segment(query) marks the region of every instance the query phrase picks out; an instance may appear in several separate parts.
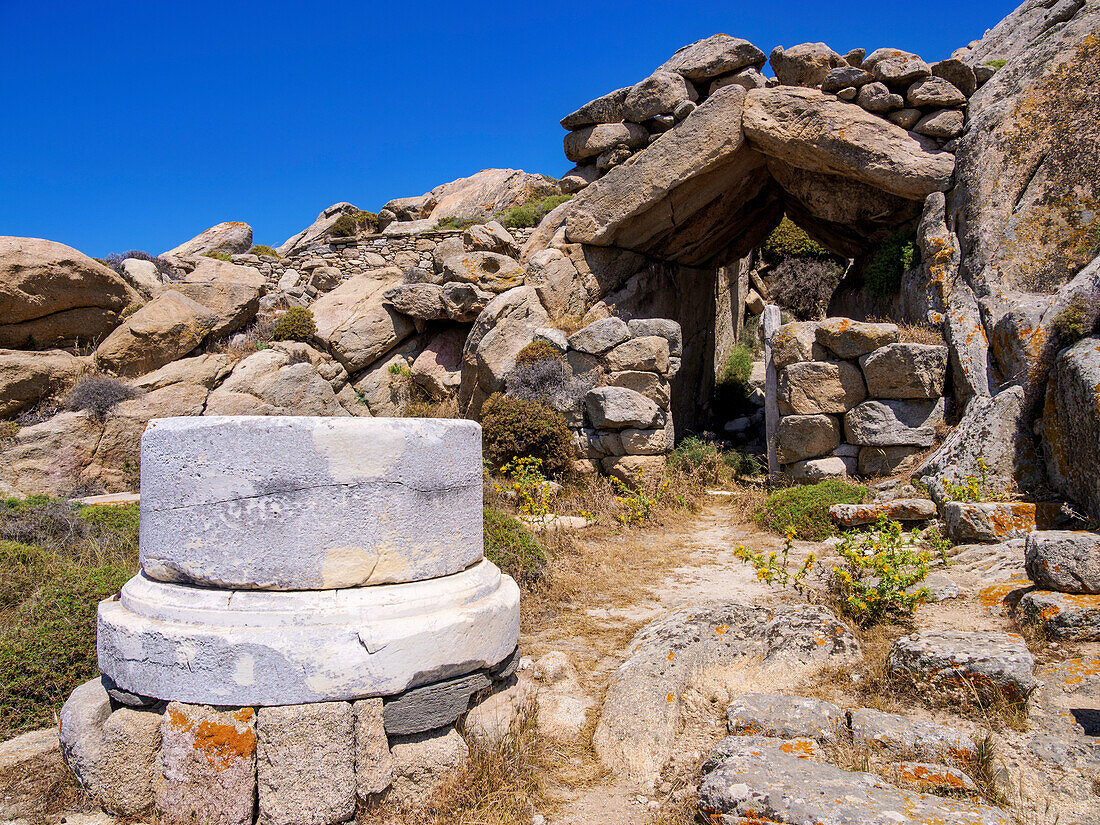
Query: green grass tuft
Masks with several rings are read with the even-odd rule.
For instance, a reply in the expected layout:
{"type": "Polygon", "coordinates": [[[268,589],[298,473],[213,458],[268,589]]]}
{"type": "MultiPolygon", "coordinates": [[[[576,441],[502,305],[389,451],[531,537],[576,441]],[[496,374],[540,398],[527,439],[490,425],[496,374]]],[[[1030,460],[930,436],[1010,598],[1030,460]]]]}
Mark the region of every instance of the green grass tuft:
{"type": "Polygon", "coordinates": [[[784,488],[770,495],[752,517],[758,526],[776,533],[783,534],[789,526],[794,528],[796,536],[801,539],[820,541],[838,532],[828,509],[835,503],[865,503],[869,498],[869,491],[865,487],[838,480],[826,480],[816,484],[784,488]]]}
{"type": "Polygon", "coordinates": [[[485,505],[484,510],[484,541],[486,557],[522,585],[536,583],[541,577],[547,560],[545,550],[529,530],[516,518],[490,505],[485,505]]]}

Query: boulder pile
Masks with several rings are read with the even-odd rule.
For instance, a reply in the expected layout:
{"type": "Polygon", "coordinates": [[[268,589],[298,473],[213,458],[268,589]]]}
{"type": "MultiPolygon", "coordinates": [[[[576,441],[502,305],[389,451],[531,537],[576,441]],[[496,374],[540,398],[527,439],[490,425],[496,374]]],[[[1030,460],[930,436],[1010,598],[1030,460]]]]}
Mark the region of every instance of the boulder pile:
{"type": "Polygon", "coordinates": [[[1049,637],[1074,641],[1100,641],[1100,535],[1086,531],[1048,530],[1028,533],[1025,549],[1025,563],[1027,575],[1036,586],[1021,598],[1018,607],[1024,617],[1039,626],[1049,637]]]}

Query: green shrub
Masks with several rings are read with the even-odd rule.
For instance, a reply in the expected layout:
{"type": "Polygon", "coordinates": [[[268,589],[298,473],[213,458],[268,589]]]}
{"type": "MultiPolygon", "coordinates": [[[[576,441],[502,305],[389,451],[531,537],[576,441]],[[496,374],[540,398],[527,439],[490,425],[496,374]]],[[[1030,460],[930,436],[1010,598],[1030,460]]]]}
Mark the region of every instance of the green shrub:
{"type": "Polygon", "coordinates": [[[279,258],[281,257],[275,249],[268,245],[264,245],[255,245],[249,250],[250,254],[259,256],[264,255],[279,258]]]}
{"type": "Polygon", "coordinates": [[[336,237],[348,237],[356,234],[358,227],[358,223],[352,214],[345,214],[339,216],[329,229],[329,234],[336,237]]]}
{"type": "Polygon", "coordinates": [[[136,553],[139,539],[139,508],[137,504],[130,505],[89,505],[80,507],[77,512],[79,517],[94,528],[93,532],[101,542],[110,544],[136,553]]]}
{"type": "Polygon", "coordinates": [[[272,340],[279,341],[285,340],[302,341],[309,341],[316,331],[316,325],[312,311],[305,307],[294,306],[288,309],[281,318],[276,321],[272,333],[272,340]]]}
{"type": "Polygon", "coordinates": [[[734,384],[747,389],[751,377],[753,362],[753,351],[748,347],[737,343],[728,353],[721,374],[718,380],[718,384],[734,384]]]}
{"type": "Polygon", "coordinates": [[[547,341],[537,340],[525,345],[516,355],[516,366],[537,362],[545,359],[564,360],[564,354],[556,347],[547,341]]]}
{"type": "Polygon", "coordinates": [[[1071,302],[1056,315],[1052,323],[1053,330],[1058,334],[1061,346],[1069,346],[1089,334],[1096,319],[1090,317],[1095,313],[1095,309],[1091,309],[1086,298],[1077,295],[1071,302]]]}
{"type": "Polygon", "coordinates": [[[992,59],[984,62],[984,65],[994,69],[994,70],[998,70],[1007,64],[1007,60],[1003,59],[992,59]]]}
{"type": "Polygon", "coordinates": [[[772,262],[791,257],[827,258],[833,256],[830,251],[816,242],[800,227],[785,216],[764,242],[760,249],[765,258],[772,262]]]}
{"type": "Polygon", "coordinates": [[[570,468],[572,460],[571,433],[563,415],[545,404],[494,393],[483,405],[481,416],[485,456],[494,472],[515,458],[532,457],[541,459],[544,471],[551,476],[560,475],[570,468]]]}
{"type": "Polygon", "coordinates": [[[212,251],[202,254],[206,257],[226,262],[231,262],[232,259],[230,254],[217,251],[212,251]]]}
{"type": "Polygon", "coordinates": [[[512,207],[499,216],[500,223],[507,228],[528,228],[537,226],[548,213],[558,206],[570,200],[572,195],[553,195],[543,199],[512,207]]]}
{"type": "Polygon", "coordinates": [[[545,550],[526,527],[516,518],[490,505],[486,505],[483,511],[485,556],[521,584],[530,585],[541,578],[546,562],[545,550]]]}
{"type": "Polygon", "coordinates": [[[0,633],[0,732],[13,732],[51,724],[55,712],[73,689],[98,674],[96,651],[96,609],[100,601],[115,594],[133,574],[132,567],[115,564],[84,566],[74,564],[43,584],[15,610],[13,622],[0,633]]]}
{"type": "Polygon", "coordinates": [[[376,213],[363,210],[359,210],[354,216],[357,226],[368,233],[376,233],[378,230],[378,217],[376,213]]]}
{"type": "Polygon", "coordinates": [[[862,503],[868,500],[869,492],[865,487],[833,479],[809,485],[784,488],[770,495],[752,517],[761,528],[782,534],[790,527],[794,528],[796,537],[806,540],[820,541],[835,533],[834,523],[829,513],[829,508],[836,503],[862,503]]]}
{"type": "Polygon", "coordinates": [[[462,230],[471,226],[483,224],[487,222],[484,218],[466,218],[454,216],[450,216],[441,220],[438,224],[438,229],[455,230],[462,230]]]}
{"type": "Polygon", "coordinates": [[[46,572],[54,558],[52,554],[39,546],[19,543],[14,541],[0,540],[0,611],[6,610],[16,605],[44,579],[46,572]]]}
{"type": "Polygon", "coordinates": [[[901,524],[882,516],[871,533],[847,532],[836,549],[844,563],[833,567],[830,588],[838,595],[843,612],[861,626],[878,624],[890,619],[903,619],[911,615],[917,606],[928,599],[929,592],[924,586],[906,592],[926,579],[930,558],[928,552],[917,547],[916,540],[903,534],[901,524]]]}
{"type": "Polygon", "coordinates": [[[875,296],[886,297],[896,294],[900,289],[903,273],[920,264],[920,253],[916,243],[916,230],[910,227],[897,230],[877,247],[871,254],[864,267],[863,274],[865,287],[875,296]]]}

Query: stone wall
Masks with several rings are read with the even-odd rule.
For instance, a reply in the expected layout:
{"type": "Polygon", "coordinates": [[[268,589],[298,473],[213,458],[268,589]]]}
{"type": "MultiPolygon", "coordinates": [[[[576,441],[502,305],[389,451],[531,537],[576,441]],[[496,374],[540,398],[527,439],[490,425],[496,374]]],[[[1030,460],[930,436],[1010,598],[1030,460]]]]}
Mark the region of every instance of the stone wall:
{"type": "Polygon", "coordinates": [[[900,342],[897,325],[864,323],[842,318],[830,318],[820,322],[796,322],[781,326],[772,339],[774,361],[778,376],[779,420],[776,445],[779,461],[786,473],[798,481],[850,475],[885,475],[901,469],[907,459],[931,447],[944,420],[945,401],[943,397],[948,357],[947,346],[900,342]]]}

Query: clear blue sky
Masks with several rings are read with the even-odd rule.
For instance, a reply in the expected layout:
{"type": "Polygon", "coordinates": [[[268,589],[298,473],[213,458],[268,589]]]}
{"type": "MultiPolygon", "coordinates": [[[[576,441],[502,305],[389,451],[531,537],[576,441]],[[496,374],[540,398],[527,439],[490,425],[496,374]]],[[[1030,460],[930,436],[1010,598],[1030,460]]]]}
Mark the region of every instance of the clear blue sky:
{"type": "Polygon", "coordinates": [[[680,46],[720,31],[748,39],[764,50],[822,40],[841,53],[855,47],[898,46],[935,61],[980,35],[1018,5],[1014,0],[926,0],[918,5],[864,0],[755,3],[627,2],[360,2],[328,3],[87,0],[83,2],[0,0],[0,98],[5,116],[0,131],[0,234],[43,237],[68,243],[94,256],[137,247],[156,254],[225,219],[250,222],[256,242],[276,245],[305,226],[327,205],[344,200],[374,211],[391,197],[413,195],[487,167],[509,167],[560,175],[569,167],[561,152],[560,118],[593,97],[644,78],[680,46]]]}

